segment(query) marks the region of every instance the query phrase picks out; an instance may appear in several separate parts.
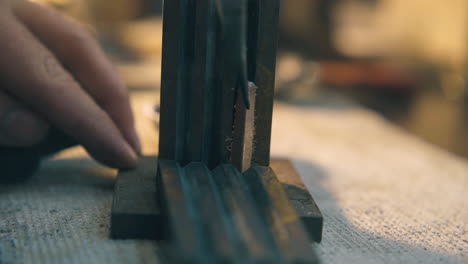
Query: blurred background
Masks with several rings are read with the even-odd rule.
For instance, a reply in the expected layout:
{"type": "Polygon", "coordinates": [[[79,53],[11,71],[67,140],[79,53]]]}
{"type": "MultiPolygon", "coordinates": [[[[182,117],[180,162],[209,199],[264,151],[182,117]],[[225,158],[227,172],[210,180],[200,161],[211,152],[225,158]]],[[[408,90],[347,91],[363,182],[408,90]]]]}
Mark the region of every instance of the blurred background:
{"type": "MultiPolygon", "coordinates": [[[[464,0],[297,0],[283,0],[282,2],[276,97],[283,102],[313,107],[327,107],[331,109],[359,105],[377,112],[395,124],[425,140],[461,156],[468,157],[468,95],[467,87],[468,25],[468,1],[464,0]]],[[[162,30],[161,12],[163,0],[35,0],[64,11],[79,20],[94,32],[115,64],[132,91],[159,89],[162,30]]]]}

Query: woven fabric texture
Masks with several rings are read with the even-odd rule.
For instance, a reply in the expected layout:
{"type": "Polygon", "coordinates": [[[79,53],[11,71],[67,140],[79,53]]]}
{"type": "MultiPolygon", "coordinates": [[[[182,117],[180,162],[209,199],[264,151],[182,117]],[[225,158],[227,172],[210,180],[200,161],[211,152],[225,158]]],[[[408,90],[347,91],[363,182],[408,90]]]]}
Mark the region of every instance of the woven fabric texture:
{"type": "MultiPolygon", "coordinates": [[[[299,107],[277,104],[275,108],[272,156],[287,157],[292,160],[321,209],[325,219],[323,243],[313,246],[323,263],[468,263],[468,162],[422,141],[391,125],[374,113],[354,107],[299,107]]],[[[164,263],[159,258],[161,251],[158,244],[152,241],[114,241],[109,239],[110,210],[113,192],[112,188],[116,172],[102,167],[89,159],[81,149],[73,149],[52,160],[45,162],[39,172],[27,183],[15,186],[0,186],[0,263],[164,263]]],[[[140,110],[153,102],[151,96],[136,97],[137,123],[143,134],[146,154],[154,154],[156,135],[153,124],[149,124],[140,110]]]]}

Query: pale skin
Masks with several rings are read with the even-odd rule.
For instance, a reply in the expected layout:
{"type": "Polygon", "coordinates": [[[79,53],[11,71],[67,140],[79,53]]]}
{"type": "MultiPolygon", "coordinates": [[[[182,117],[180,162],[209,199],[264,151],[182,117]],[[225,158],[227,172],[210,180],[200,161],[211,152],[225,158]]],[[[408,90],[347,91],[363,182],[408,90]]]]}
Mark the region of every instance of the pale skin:
{"type": "Polygon", "coordinates": [[[127,169],[135,166],[141,149],[140,141],[134,127],[134,121],[127,90],[122,81],[92,35],[83,28],[80,24],[52,9],[27,1],[0,0],[0,146],[17,147],[27,147],[35,145],[43,140],[51,126],[58,128],[82,144],[95,159],[110,167],[127,169]]]}

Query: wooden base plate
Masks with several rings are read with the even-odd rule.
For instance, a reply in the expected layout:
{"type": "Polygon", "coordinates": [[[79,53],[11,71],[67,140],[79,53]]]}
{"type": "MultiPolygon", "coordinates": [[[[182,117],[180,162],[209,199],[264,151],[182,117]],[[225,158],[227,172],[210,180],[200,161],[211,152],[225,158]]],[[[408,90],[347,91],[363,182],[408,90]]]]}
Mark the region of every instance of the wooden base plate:
{"type": "MultiPolygon", "coordinates": [[[[112,205],[111,222],[111,237],[115,239],[151,239],[158,240],[162,239],[163,231],[162,233],[163,219],[160,208],[157,202],[156,187],[157,161],[157,157],[151,156],[142,158],[137,168],[129,171],[121,171],[118,176],[112,205]]],[[[322,237],[323,221],[322,215],[312,196],[308,191],[300,177],[289,160],[281,159],[273,159],[271,162],[271,167],[282,184],[289,198],[301,219],[312,241],[320,242],[322,237]]]]}

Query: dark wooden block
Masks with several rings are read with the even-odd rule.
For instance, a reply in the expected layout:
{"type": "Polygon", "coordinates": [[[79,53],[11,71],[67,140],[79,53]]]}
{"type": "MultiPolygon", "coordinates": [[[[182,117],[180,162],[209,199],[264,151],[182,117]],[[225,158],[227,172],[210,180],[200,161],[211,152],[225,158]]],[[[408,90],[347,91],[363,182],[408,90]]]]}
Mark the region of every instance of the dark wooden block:
{"type": "Polygon", "coordinates": [[[267,225],[270,230],[274,240],[282,255],[286,263],[317,263],[318,260],[310,246],[310,237],[302,222],[302,218],[297,212],[289,199],[284,187],[270,167],[258,166],[254,166],[242,174],[255,200],[256,200],[258,211],[262,214],[262,218],[266,220],[267,225]]]}
{"type": "Polygon", "coordinates": [[[249,80],[253,81],[258,88],[255,110],[256,116],[255,146],[253,156],[253,163],[263,166],[269,166],[270,162],[270,151],[272,122],[273,102],[275,81],[277,46],[279,16],[280,0],[249,0],[249,34],[248,42],[249,58],[249,80]]]}
{"type": "Polygon", "coordinates": [[[156,199],[156,182],[157,158],[153,156],[141,158],[140,164],[135,169],[127,171],[121,171],[118,175],[117,181],[115,185],[115,189],[112,207],[111,220],[111,237],[115,239],[161,239],[161,225],[162,221],[159,206],[156,199]]]}
{"type": "Polygon", "coordinates": [[[273,159],[270,165],[274,171],[278,179],[282,184],[290,201],[298,214],[301,218],[312,240],[319,243],[322,239],[323,219],[322,213],[300,177],[290,160],[284,159],[273,159]]]}

